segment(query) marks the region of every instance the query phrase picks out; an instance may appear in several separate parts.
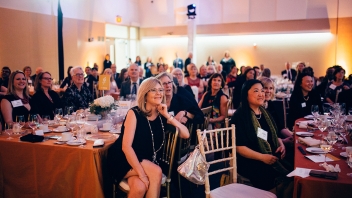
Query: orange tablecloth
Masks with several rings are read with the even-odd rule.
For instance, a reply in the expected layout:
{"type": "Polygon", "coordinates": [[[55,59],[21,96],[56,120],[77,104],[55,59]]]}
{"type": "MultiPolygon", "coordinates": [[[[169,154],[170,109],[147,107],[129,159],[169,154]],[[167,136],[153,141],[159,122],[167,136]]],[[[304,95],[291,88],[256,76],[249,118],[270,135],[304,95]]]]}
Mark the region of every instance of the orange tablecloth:
{"type": "MultiPolygon", "coordinates": [[[[57,145],[53,143],[57,140],[48,140],[44,142],[38,143],[20,142],[18,136],[13,140],[6,140],[7,136],[4,134],[0,136],[0,197],[12,198],[23,197],[80,197],[104,197],[104,182],[103,178],[107,176],[106,159],[108,147],[115,141],[105,141],[105,146],[101,148],[92,148],[93,142],[88,140],[84,148],[80,148],[76,146],[62,145],[57,145]]],[[[60,133],[55,133],[55,135],[60,135],[60,133]]],[[[53,133],[45,135],[53,135],[53,133]]]]}
{"type": "MultiPolygon", "coordinates": [[[[352,177],[347,176],[347,173],[352,173],[352,169],[348,167],[346,162],[346,158],[341,157],[340,154],[343,150],[335,145],[334,147],[335,149],[331,154],[341,159],[340,160],[327,163],[334,165],[339,164],[341,171],[338,175],[338,179],[336,180],[322,179],[310,176],[306,178],[296,177],[294,179],[294,197],[305,198],[319,197],[320,198],[329,198],[333,197],[337,198],[350,197],[352,196],[352,177]]],[[[306,146],[296,142],[299,136],[295,136],[295,151],[294,162],[295,167],[322,170],[325,168],[319,166],[320,163],[315,163],[302,155],[298,149],[298,146],[302,146],[306,150],[306,146]]],[[[323,133],[316,129],[312,138],[321,139],[318,135],[323,133]]],[[[305,129],[301,129],[295,124],[294,132],[305,131],[305,129]]],[[[350,138],[348,146],[352,145],[350,138]]],[[[296,121],[302,121],[306,119],[300,119],[296,121]]],[[[311,155],[308,151],[306,155],[311,155]]],[[[324,132],[325,134],[328,132],[324,132]]]]}

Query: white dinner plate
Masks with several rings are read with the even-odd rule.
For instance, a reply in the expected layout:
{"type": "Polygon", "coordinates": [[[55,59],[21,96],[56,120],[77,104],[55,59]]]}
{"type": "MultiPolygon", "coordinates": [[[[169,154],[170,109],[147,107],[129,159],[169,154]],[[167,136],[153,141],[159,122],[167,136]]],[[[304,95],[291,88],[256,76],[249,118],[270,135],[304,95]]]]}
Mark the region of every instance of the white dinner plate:
{"type": "Polygon", "coordinates": [[[314,136],[314,134],[310,132],[296,132],[296,135],[304,137],[309,137],[314,136]]]}
{"type": "Polygon", "coordinates": [[[303,117],[306,119],[311,120],[315,119],[314,118],[314,116],[312,115],[308,115],[303,117]]]}
{"type": "Polygon", "coordinates": [[[85,139],[84,141],[80,141],[74,140],[76,141],[70,141],[66,142],[67,145],[76,146],[82,145],[86,143],[85,139]]]}
{"type": "Polygon", "coordinates": [[[346,157],[347,159],[347,153],[346,152],[342,152],[339,154],[343,157],[346,157]]]}
{"type": "Polygon", "coordinates": [[[311,152],[309,153],[320,154],[325,154],[325,151],[320,148],[314,147],[309,147],[305,149],[307,150],[305,151],[311,152]]]}
{"type": "Polygon", "coordinates": [[[351,118],[347,117],[346,121],[352,122],[352,116],[351,118]]]}
{"type": "Polygon", "coordinates": [[[111,129],[107,129],[99,128],[99,131],[104,132],[109,132],[110,130],[111,129]]]}
{"type": "Polygon", "coordinates": [[[110,130],[109,132],[115,134],[120,134],[121,132],[121,130],[113,129],[114,130],[110,130]]]}
{"type": "Polygon", "coordinates": [[[68,129],[66,128],[67,129],[62,131],[56,128],[51,131],[59,133],[66,132],[68,132],[68,129]]]}
{"type": "Polygon", "coordinates": [[[44,133],[48,133],[53,131],[49,129],[45,131],[42,132],[44,133]]]}

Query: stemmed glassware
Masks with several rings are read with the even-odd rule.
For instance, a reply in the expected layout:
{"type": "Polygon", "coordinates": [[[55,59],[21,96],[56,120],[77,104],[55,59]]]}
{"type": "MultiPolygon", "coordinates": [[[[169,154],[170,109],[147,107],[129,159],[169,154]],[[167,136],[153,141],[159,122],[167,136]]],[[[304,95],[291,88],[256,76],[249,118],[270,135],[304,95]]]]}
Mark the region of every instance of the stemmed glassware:
{"type": "Polygon", "coordinates": [[[50,118],[50,116],[48,115],[43,115],[41,116],[42,120],[42,124],[49,124],[50,118]]]}
{"type": "Polygon", "coordinates": [[[78,146],[80,147],[84,147],[83,145],[84,137],[85,139],[85,134],[84,129],[82,129],[85,123],[85,118],[83,114],[84,113],[79,113],[78,115],[77,113],[76,119],[76,123],[79,128],[79,130],[77,134],[77,140],[82,142],[82,145],[78,146]]]}
{"type": "Polygon", "coordinates": [[[331,150],[332,146],[333,145],[327,144],[321,144],[320,147],[325,153],[324,163],[322,164],[326,165],[327,163],[326,164],[326,159],[327,153],[331,150]]]}
{"type": "Polygon", "coordinates": [[[317,123],[317,118],[319,115],[319,106],[317,105],[312,105],[311,108],[311,112],[314,118],[314,123],[317,123]]]}
{"type": "Polygon", "coordinates": [[[76,121],[75,116],[69,116],[67,122],[66,126],[69,127],[74,137],[74,134],[75,136],[74,130],[76,126],[76,121]]]}
{"type": "Polygon", "coordinates": [[[63,115],[63,111],[62,108],[56,108],[55,111],[55,116],[59,123],[60,123],[60,121],[63,115]]]}
{"type": "Polygon", "coordinates": [[[20,128],[21,130],[22,128],[25,124],[25,122],[24,115],[16,115],[16,123],[18,123],[20,128]]]}
{"type": "Polygon", "coordinates": [[[65,107],[65,118],[68,118],[73,112],[73,106],[69,106],[65,107]]]}
{"type": "Polygon", "coordinates": [[[34,132],[37,127],[39,123],[37,115],[30,114],[29,117],[28,122],[29,126],[32,130],[34,132]]]}
{"type": "Polygon", "coordinates": [[[9,140],[11,140],[14,139],[10,136],[13,134],[13,123],[5,123],[5,133],[9,135],[9,137],[5,139],[9,140]]]}
{"type": "Polygon", "coordinates": [[[325,115],[320,115],[317,120],[317,124],[318,128],[321,132],[323,132],[328,128],[330,121],[328,121],[325,115]]]}

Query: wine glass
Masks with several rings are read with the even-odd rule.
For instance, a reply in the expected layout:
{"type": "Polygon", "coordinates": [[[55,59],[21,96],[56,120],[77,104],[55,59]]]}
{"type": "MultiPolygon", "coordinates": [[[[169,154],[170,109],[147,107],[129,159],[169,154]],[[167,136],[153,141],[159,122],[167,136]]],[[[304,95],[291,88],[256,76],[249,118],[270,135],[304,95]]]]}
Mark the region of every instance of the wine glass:
{"type": "Polygon", "coordinates": [[[70,116],[67,121],[66,126],[69,127],[74,137],[74,130],[76,126],[76,121],[74,116],[70,116]]]}
{"type": "Polygon", "coordinates": [[[9,137],[5,139],[9,140],[11,140],[14,139],[10,136],[13,134],[13,123],[5,123],[5,133],[9,135],[9,137]]]}
{"type": "Polygon", "coordinates": [[[311,108],[311,112],[314,118],[314,123],[318,122],[316,121],[318,120],[316,120],[319,115],[319,106],[317,105],[312,105],[311,108]]]}
{"type": "Polygon", "coordinates": [[[59,123],[60,123],[61,117],[62,119],[63,113],[62,108],[56,108],[55,111],[55,116],[59,123]]]}
{"type": "Polygon", "coordinates": [[[82,130],[83,125],[84,127],[85,122],[84,115],[81,113],[80,113],[76,115],[76,123],[80,130],[81,128],[82,130]]]}
{"type": "Polygon", "coordinates": [[[331,150],[333,150],[333,145],[337,142],[338,138],[338,136],[334,133],[336,132],[329,132],[327,138],[326,136],[326,141],[329,142],[327,143],[331,145],[331,150]]]}
{"type": "Polygon", "coordinates": [[[324,163],[322,164],[327,165],[326,160],[327,153],[331,150],[332,146],[333,145],[327,144],[321,144],[320,147],[325,153],[324,163]]]}
{"type": "Polygon", "coordinates": [[[50,118],[50,116],[48,115],[43,115],[41,116],[42,120],[42,124],[49,124],[50,118]]]}
{"type": "Polygon", "coordinates": [[[39,123],[37,115],[30,114],[29,117],[28,122],[29,126],[32,130],[34,132],[37,127],[39,123]]]}
{"type": "Polygon", "coordinates": [[[329,126],[329,122],[325,116],[326,115],[320,115],[317,120],[318,121],[317,123],[318,129],[322,132],[324,132],[327,128],[329,126]]]}
{"type": "Polygon", "coordinates": [[[16,115],[16,123],[18,123],[20,127],[20,130],[25,124],[25,122],[24,115],[16,115]]]}
{"type": "Polygon", "coordinates": [[[65,109],[65,117],[68,118],[68,116],[72,114],[73,112],[73,106],[66,106],[65,109]]]}
{"type": "Polygon", "coordinates": [[[324,115],[325,115],[329,116],[330,114],[330,110],[332,110],[332,108],[330,104],[328,103],[326,103],[322,105],[323,107],[323,111],[324,115]]]}

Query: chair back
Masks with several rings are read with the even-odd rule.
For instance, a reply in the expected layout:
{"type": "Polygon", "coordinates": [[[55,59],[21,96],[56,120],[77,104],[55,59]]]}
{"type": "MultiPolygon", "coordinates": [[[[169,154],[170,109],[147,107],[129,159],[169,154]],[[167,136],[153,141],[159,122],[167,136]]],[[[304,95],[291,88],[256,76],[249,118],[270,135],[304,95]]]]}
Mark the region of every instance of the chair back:
{"type": "Polygon", "coordinates": [[[188,128],[190,135],[188,139],[185,139],[179,138],[178,143],[178,150],[177,163],[180,164],[186,159],[190,151],[191,141],[191,139],[193,131],[193,122],[190,122],[186,123],[186,125],[187,129],[188,128]]]}
{"type": "MultiPolygon", "coordinates": [[[[277,112],[278,118],[280,123],[284,123],[284,126],[286,129],[287,125],[287,117],[286,108],[286,104],[285,100],[275,100],[273,101],[272,102],[272,103],[276,112],[277,112]]],[[[280,128],[279,130],[281,130],[280,128]]]]}
{"type": "Polygon", "coordinates": [[[168,165],[168,171],[166,181],[167,185],[170,185],[171,180],[172,168],[174,161],[175,152],[177,143],[178,135],[178,128],[170,125],[169,125],[165,127],[165,140],[164,145],[161,152],[162,152],[161,161],[166,164],[168,165]]]}
{"type": "Polygon", "coordinates": [[[210,107],[202,108],[201,110],[203,113],[205,118],[203,123],[202,124],[198,124],[197,126],[197,130],[198,129],[204,130],[207,129],[209,124],[209,120],[211,115],[212,110],[212,106],[208,106],[210,107]]]}
{"type": "Polygon", "coordinates": [[[228,157],[226,155],[224,158],[207,162],[211,165],[223,162],[229,162],[229,167],[227,167],[209,172],[206,174],[205,185],[205,192],[208,198],[209,194],[210,196],[210,191],[209,176],[219,173],[227,171],[232,171],[232,182],[235,183],[237,182],[237,169],[236,156],[235,133],[235,125],[231,125],[231,127],[228,127],[211,130],[206,130],[202,131],[198,128],[197,133],[201,153],[205,158],[205,155],[217,152],[227,151],[231,151],[232,155],[228,157]],[[203,139],[203,135],[205,136],[203,139]]]}

